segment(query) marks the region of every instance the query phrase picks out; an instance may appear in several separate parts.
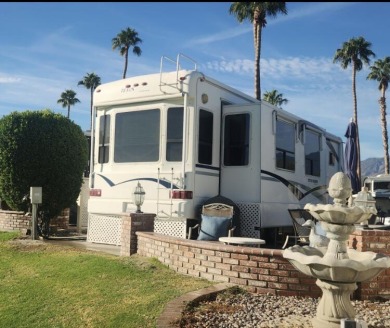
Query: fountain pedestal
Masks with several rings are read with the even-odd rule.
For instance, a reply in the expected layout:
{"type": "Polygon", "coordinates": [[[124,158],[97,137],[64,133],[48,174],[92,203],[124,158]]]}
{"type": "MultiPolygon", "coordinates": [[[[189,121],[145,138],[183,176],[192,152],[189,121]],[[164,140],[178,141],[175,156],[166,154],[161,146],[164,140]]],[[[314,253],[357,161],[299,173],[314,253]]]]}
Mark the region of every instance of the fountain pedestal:
{"type": "Polygon", "coordinates": [[[314,327],[323,328],[340,328],[340,319],[345,318],[355,318],[356,313],[350,301],[350,296],[357,288],[357,283],[341,283],[322,281],[317,279],[316,283],[321,289],[323,294],[317,308],[316,318],[313,319],[313,323],[314,327]]]}
{"type": "Polygon", "coordinates": [[[347,206],[347,200],[350,196],[352,191],[350,179],[343,172],[338,172],[331,178],[328,190],[329,194],[334,200],[334,204],[306,204],[305,209],[309,211],[313,217],[319,221],[329,240],[328,247],[292,246],[284,251],[283,257],[289,260],[292,265],[301,272],[317,279],[316,284],[322,289],[322,296],[318,306],[316,317],[312,320],[314,328],[339,328],[341,319],[354,319],[356,314],[350,299],[352,294],[357,288],[357,282],[362,282],[373,279],[385,269],[390,267],[390,257],[372,252],[360,252],[346,247],[349,237],[355,230],[355,225],[366,221],[372,214],[376,214],[376,207],[352,206],[347,206]]]}

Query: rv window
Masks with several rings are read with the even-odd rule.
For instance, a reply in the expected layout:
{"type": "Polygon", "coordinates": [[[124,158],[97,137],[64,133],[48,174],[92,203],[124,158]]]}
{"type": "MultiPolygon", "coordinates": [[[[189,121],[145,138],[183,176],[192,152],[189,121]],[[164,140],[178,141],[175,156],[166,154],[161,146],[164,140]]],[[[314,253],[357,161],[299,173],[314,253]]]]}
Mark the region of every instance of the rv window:
{"type": "Polygon", "coordinates": [[[100,117],[99,128],[99,140],[98,159],[98,163],[107,163],[109,159],[109,154],[110,132],[110,115],[104,115],[100,117]]]}
{"type": "Polygon", "coordinates": [[[160,160],[159,159],[160,122],[160,109],[153,109],[151,110],[137,111],[118,113],[115,118],[115,132],[114,161],[118,163],[129,162],[151,162],[160,160]]]}
{"type": "Polygon", "coordinates": [[[183,130],[183,107],[179,107],[175,108],[168,108],[167,125],[167,133],[166,154],[166,161],[181,161],[182,159],[183,130]]]}
{"type": "Polygon", "coordinates": [[[294,124],[278,119],[276,121],[276,167],[282,169],[290,170],[291,171],[295,171],[295,124],[294,124]]]}
{"type": "Polygon", "coordinates": [[[239,166],[248,165],[249,161],[249,146],[250,124],[250,118],[249,114],[236,114],[232,115],[227,115],[225,118],[224,141],[224,166],[239,166]]]}
{"type": "Polygon", "coordinates": [[[330,151],[329,154],[329,163],[328,161],[329,166],[334,166],[336,162],[336,159],[334,154],[330,151]]]}
{"type": "Polygon", "coordinates": [[[388,181],[375,181],[374,184],[374,189],[375,191],[380,190],[389,190],[390,188],[390,182],[388,181]]]}
{"type": "Polygon", "coordinates": [[[306,128],[305,133],[305,171],[306,175],[320,176],[320,157],[321,135],[306,128]]]}
{"type": "Polygon", "coordinates": [[[328,164],[331,166],[335,166],[337,161],[339,161],[338,150],[339,149],[338,144],[328,139],[326,139],[326,144],[328,145],[329,149],[329,157],[328,164]]]}
{"type": "Polygon", "coordinates": [[[204,164],[212,164],[212,158],[213,136],[213,113],[201,109],[199,113],[199,129],[198,152],[198,162],[204,164]]]}

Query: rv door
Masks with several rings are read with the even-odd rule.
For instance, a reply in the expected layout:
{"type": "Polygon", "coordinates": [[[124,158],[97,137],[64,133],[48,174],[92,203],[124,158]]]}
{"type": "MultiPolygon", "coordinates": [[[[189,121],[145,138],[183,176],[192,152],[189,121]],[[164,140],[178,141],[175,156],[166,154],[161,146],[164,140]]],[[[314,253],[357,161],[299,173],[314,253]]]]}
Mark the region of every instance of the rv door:
{"type": "Polygon", "coordinates": [[[221,164],[221,195],[231,199],[237,203],[260,203],[260,184],[261,178],[260,155],[260,129],[261,125],[260,112],[260,105],[246,104],[248,105],[232,105],[224,106],[222,112],[221,164]]]}

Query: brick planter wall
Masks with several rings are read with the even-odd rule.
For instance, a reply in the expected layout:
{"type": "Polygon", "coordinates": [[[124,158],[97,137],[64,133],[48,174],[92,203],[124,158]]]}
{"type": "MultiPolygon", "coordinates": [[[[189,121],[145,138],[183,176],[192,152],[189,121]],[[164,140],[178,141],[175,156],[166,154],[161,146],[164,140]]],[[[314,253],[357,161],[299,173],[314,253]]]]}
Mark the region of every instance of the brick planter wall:
{"type": "MultiPolygon", "coordinates": [[[[363,230],[358,229],[354,233],[350,235],[349,242],[349,247],[362,252],[372,251],[371,252],[379,253],[390,256],[390,230],[363,230]]],[[[375,298],[379,296],[390,296],[390,268],[385,270],[375,278],[372,279],[366,282],[358,283],[358,288],[355,294],[358,299],[366,300],[375,298]]]]}
{"type": "MultiPolygon", "coordinates": [[[[316,279],[303,274],[294,268],[282,255],[282,250],[224,245],[218,242],[213,242],[190,240],[163,235],[151,232],[136,232],[138,243],[138,254],[147,257],[154,257],[178,273],[210,280],[235,284],[255,293],[269,293],[275,295],[312,297],[320,297],[322,293],[319,287],[315,284],[316,279]]],[[[390,256],[390,230],[356,230],[350,237],[348,244],[359,251],[370,251],[390,256]]],[[[358,283],[358,288],[353,295],[353,299],[367,300],[390,295],[390,269],[386,269],[375,278],[367,282],[358,283]]]]}
{"type": "Polygon", "coordinates": [[[307,276],[299,272],[286,260],[282,256],[282,250],[225,245],[219,242],[188,240],[159,234],[151,232],[137,232],[138,242],[138,254],[147,257],[154,257],[172,269],[179,273],[210,280],[235,284],[244,287],[251,292],[260,293],[269,293],[273,295],[316,297],[321,296],[321,290],[315,283],[316,279],[307,276]]]}

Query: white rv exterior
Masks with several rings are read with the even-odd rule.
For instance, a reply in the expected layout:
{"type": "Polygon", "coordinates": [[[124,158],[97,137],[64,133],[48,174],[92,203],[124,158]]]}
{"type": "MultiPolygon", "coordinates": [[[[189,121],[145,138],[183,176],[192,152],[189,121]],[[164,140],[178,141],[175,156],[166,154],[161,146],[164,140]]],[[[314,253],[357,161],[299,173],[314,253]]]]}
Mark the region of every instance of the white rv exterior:
{"type": "Polygon", "coordinates": [[[386,225],[390,225],[390,174],[378,174],[380,175],[365,177],[363,184],[372,195],[376,202],[376,207],[378,211],[378,216],[385,218],[384,222],[386,225]]]}
{"type": "Polygon", "coordinates": [[[141,208],[144,213],[156,213],[155,231],[185,238],[186,220],[196,217],[196,208],[208,199],[217,195],[227,197],[237,204],[240,210],[240,234],[251,237],[259,237],[259,232],[255,228],[272,228],[292,225],[287,209],[300,207],[307,203],[327,202],[327,185],[331,176],[338,171],[343,171],[343,146],[340,138],[286,111],[254,98],[202,74],[196,70],[181,70],[178,55],[176,71],[133,77],[101,85],[95,90],[92,141],[90,185],[88,238],[92,241],[118,244],[118,233],[120,216],[125,212],[134,212],[136,208],[132,200],[132,194],[139,181],[145,191],[145,201],[141,208]],[[113,238],[101,237],[113,233],[113,238]]]}

